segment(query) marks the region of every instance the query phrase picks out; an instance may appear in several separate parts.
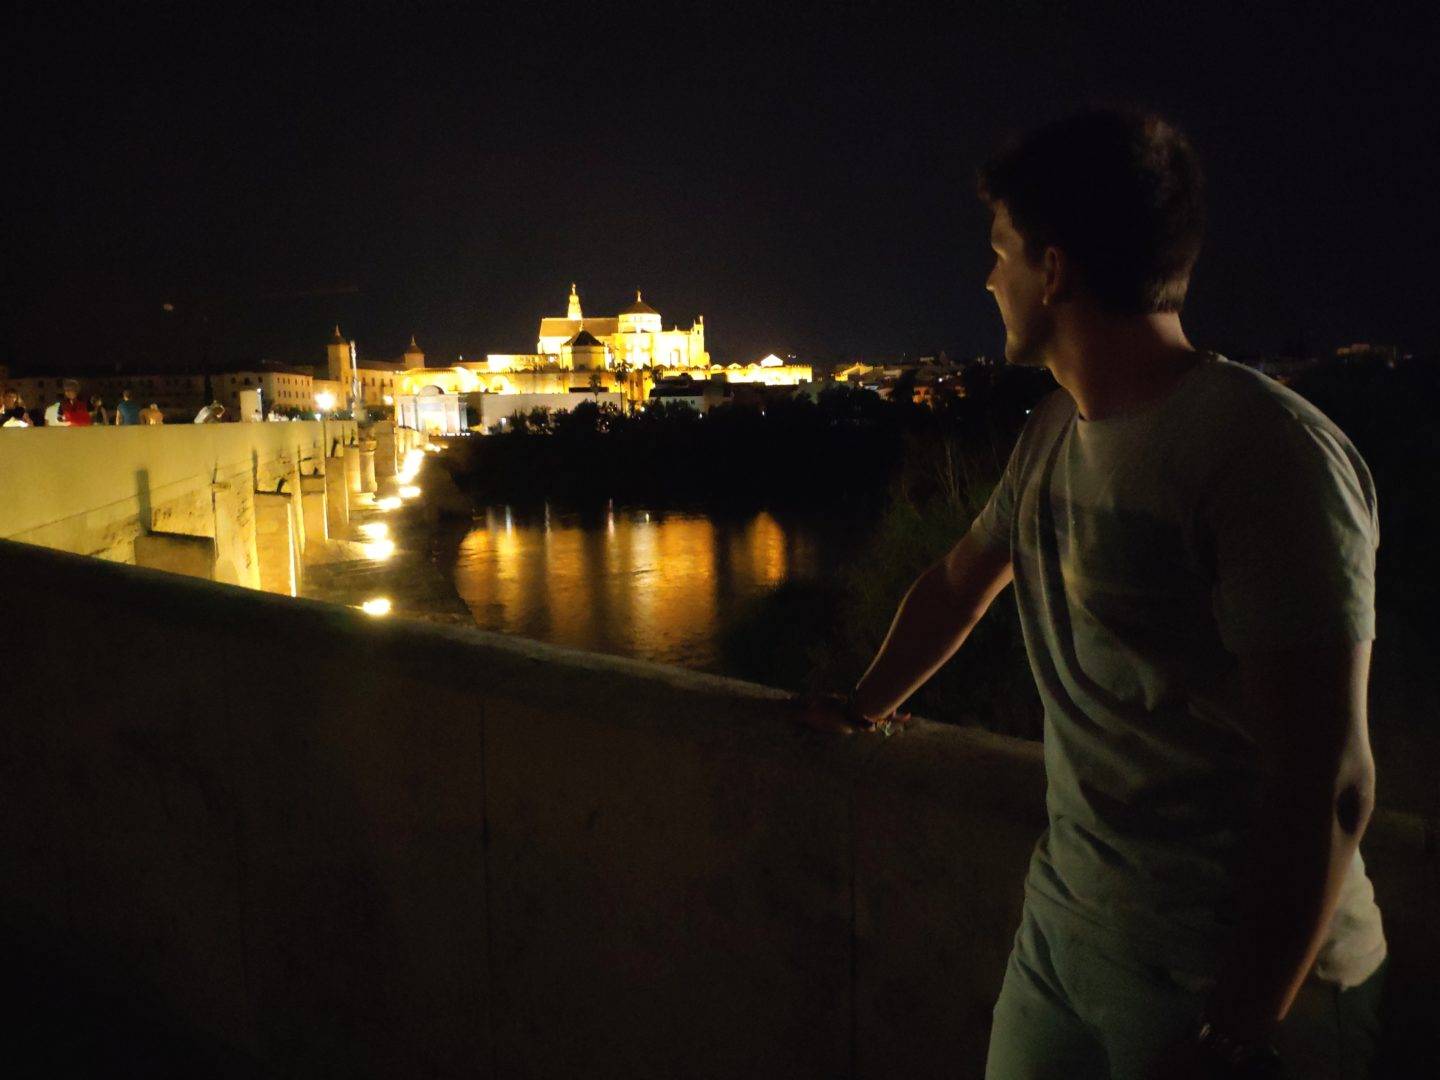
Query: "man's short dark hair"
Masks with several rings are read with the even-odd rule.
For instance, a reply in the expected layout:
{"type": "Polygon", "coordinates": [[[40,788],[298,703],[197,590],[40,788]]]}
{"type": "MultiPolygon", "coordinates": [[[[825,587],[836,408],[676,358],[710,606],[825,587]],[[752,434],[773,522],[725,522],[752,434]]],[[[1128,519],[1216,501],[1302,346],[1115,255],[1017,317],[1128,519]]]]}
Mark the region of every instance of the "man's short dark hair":
{"type": "Polygon", "coordinates": [[[1025,244],[1026,257],[1036,262],[1047,247],[1058,247],[1074,261],[1084,289],[1104,308],[1122,314],[1180,312],[1204,234],[1203,178],[1197,154],[1184,135],[1159,115],[1129,108],[1091,108],[1042,127],[1018,139],[980,170],[979,194],[989,205],[1003,204],[1025,244]]]}

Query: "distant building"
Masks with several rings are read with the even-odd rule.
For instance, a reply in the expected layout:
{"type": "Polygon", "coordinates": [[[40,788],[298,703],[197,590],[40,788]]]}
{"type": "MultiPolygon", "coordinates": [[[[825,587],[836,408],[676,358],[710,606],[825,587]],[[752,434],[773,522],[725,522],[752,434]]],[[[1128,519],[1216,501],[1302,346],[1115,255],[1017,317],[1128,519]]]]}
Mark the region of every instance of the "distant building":
{"type": "Polygon", "coordinates": [[[723,374],[725,381],[732,383],[757,383],[769,386],[793,386],[812,381],[813,375],[811,365],[797,361],[794,357],[783,359],[773,353],[747,365],[732,363],[724,368],[712,367],[711,372],[723,374]]]}
{"type": "Polygon", "coordinates": [[[716,379],[697,380],[682,378],[666,378],[654,386],[649,395],[649,403],[662,402],[684,404],[703,414],[732,398],[734,392],[729,383],[716,379]]]}
{"type": "Polygon", "coordinates": [[[308,370],[267,363],[246,370],[220,373],[212,376],[213,397],[225,406],[229,417],[240,417],[240,391],[256,389],[260,391],[262,409],[267,412],[273,409],[298,409],[311,410],[316,409],[314,379],[308,370]]]}
{"type": "Polygon", "coordinates": [[[310,369],[313,377],[334,384],[339,389],[316,392],[335,392],[336,409],[346,409],[357,403],[370,407],[393,406],[399,373],[411,367],[424,367],[425,355],[412,335],[409,346],[401,357],[391,360],[360,357],[356,342],[345,338],[337,325],[327,347],[327,367],[323,375],[314,368],[310,369]]]}
{"type": "MultiPolygon", "coordinates": [[[[425,430],[429,424],[445,430],[470,416],[472,427],[487,429],[491,425],[484,419],[508,408],[507,402],[480,402],[479,395],[524,396],[533,406],[568,410],[581,400],[611,400],[635,409],[669,379],[682,374],[701,384],[707,382],[793,387],[813,381],[811,365],[771,354],[750,364],[714,365],[705,346],[703,317],[698,317],[690,330],[665,331],[659,315],[641,298],[616,317],[585,318],[576,289],[572,284],[567,317],[542,318],[535,354],[489,354],[481,361],[463,361],[447,367],[424,367],[423,359],[395,376],[397,423],[425,430]],[[443,402],[442,396],[467,397],[469,404],[443,402]]],[[[705,391],[695,395],[706,409],[724,393],[705,391]]]]}
{"type": "Polygon", "coordinates": [[[1384,363],[1393,369],[1402,358],[1402,352],[1399,346],[1368,343],[1353,343],[1349,345],[1338,347],[1334,355],[1343,362],[1356,363],[1370,361],[1378,361],[1384,363]]]}
{"type": "MultiPolygon", "coordinates": [[[[536,350],[539,355],[555,356],[563,369],[572,367],[574,346],[582,331],[586,336],[586,347],[603,349],[603,368],[614,368],[618,363],[634,368],[655,366],[670,369],[708,368],[710,360],[705,344],[704,316],[697,316],[689,330],[682,330],[676,325],[669,331],[664,330],[661,315],[643,301],[642,293],[637,289],[635,301],[615,316],[584,317],[576,286],[572,283],[565,317],[541,318],[536,350]]],[[[585,358],[593,363],[593,357],[587,353],[585,358]]]]}

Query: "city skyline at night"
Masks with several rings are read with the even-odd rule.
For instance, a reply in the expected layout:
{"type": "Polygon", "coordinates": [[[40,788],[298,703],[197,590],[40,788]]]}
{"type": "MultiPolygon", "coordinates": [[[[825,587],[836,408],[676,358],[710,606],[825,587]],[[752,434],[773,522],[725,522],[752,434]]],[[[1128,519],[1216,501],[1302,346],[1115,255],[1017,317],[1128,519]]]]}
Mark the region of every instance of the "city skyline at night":
{"type": "Polygon", "coordinates": [[[47,6],[21,14],[11,139],[24,149],[0,335],[0,362],[19,372],[147,365],[173,370],[270,358],[302,363],[321,328],[340,321],[371,355],[398,355],[413,333],[433,357],[529,347],[532,316],[577,278],[602,307],[619,306],[641,281],[658,310],[703,313],[719,328],[706,345],[725,363],[775,352],[817,357],[998,353],[1000,323],[985,289],[987,212],[974,195],[975,170],[1012,133],[1095,100],[1138,101],[1172,115],[1197,144],[1209,176],[1210,231],[1186,311],[1193,339],[1235,353],[1326,352],[1357,339],[1431,351],[1440,337],[1433,306],[1414,301],[1437,211],[1427,187],[1435,167],[1434,72],[1405,20],[1369,12],[1300,19],[1261,11],[1228,17],[1183,8],[1073,12],[1039,3],[925,19],[816,7],[744,18],[710,5],[622,14],[559,6],[540,14],[445,22],[386,7],[341,24],[298,11],[271,25],[207,15],[73,17],[47,6]],[[593,48],[612,37],[627,43],[618,53],[593,48]]]}

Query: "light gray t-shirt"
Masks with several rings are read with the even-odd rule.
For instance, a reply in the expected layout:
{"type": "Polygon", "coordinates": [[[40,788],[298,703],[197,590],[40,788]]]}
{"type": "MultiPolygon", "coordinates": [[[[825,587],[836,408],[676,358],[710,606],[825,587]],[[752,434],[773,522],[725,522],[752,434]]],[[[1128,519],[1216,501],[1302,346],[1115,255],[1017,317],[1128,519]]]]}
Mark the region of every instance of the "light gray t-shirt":
{"type": "MultiPolygon", "coordinates": [[[[1083,421],[1067,391],[1056,390],[1035,409],[987,506],[971,528],[985,545],[1009,549],[1027,650],[1045,711],[1044,739],[1049,827],[1035,850],[1026,884],[1028,898],[1088,919],[1142,955],[1181,966],[1212,954],[1234,928],[1234,866],[1241,836],[1253,822],[1259,782],[1257,753],[1242,716],[1237,655],[1248,650],[1294,648],[1322,640],[1373,640],[1377,502],[1369,469],[1345,435],[1317,409],[1281,384],[1247,368],[1206,354],[1162,401],[1111,420],[1083,421]]],[[[1371,886],[1357,852],[1315,975],[1347,987],[1365,981],[1385,957],[1385,943],[1371,886]]]]}

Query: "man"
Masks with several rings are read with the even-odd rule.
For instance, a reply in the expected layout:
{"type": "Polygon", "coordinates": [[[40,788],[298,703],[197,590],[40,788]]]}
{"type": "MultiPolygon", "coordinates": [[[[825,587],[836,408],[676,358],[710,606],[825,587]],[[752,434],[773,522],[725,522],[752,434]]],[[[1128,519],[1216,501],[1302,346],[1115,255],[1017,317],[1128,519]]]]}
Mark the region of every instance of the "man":
{"type": "Polygon", "coordinates": [[[995,1013],[986,1075],[999,1080],[1276,1075],[1278,1054],[1299,1077],[1367,1076],[1386,941],[1358,849],[1374,800],[1365,704],[1373,618],[1376,497],[1368,469],[1345,435],[1304,399],[1260,374],[1192,348],[1178,317],[1204,232],[1200,168],[1188,141],[1156,116],[1091,110],[1032,133],[984,169],[980,191],[992,210],[995,264],[987,282],[1004,320],[1008,362],[1047,367],[1060,385],[1033,413],[989,502],[963,539],[911,587],[877,656],[844,705],[812,710],[811,721],[887,730],[906,720],[895,711],[956,651],[995,598],[1013,580],[1033,675],[1045,706],[1048,829],[1037,844],[1026,880],[1024,911],[995,1013]]]}
{"type": "Polygon", "coordinates": [[[93,421],[85,402],[78,398],[79,385],[76,380],[68,379],[63,382],[63,395],[47,408],[44,415],[45,426],[91,426],[93,421]]]}
{"type": "Polygon", "coordinates": [[[202,407],[195,417],[193,422],[197,424],[216,423],[222,422],[225,410],[223,405],[217,401],[212,401],[209,405],[202,407]]]}
{"type": "Polygon", "coordinates": [[[12,388],[6,387],[0,400],[0,426],[7,427],[27,427],[31,426],[28,413],[17,391],[12,388]]]}
{"type": "Polygon", "coordinates": [[[164,422],[164,415],[157,403],[151,402],[148,407],[140,411],[140,423],[147,425],[162,425],[164,422]]]}
{"type": "Polygon", "coordinates": [[[114,414],[114,424],[118,426],[133,426],[141,423],[140,415],[141,411],[137,403],[132,400],[132,390],[127,387],[122,390],[120,399],[117,403],[114,414]]]}

